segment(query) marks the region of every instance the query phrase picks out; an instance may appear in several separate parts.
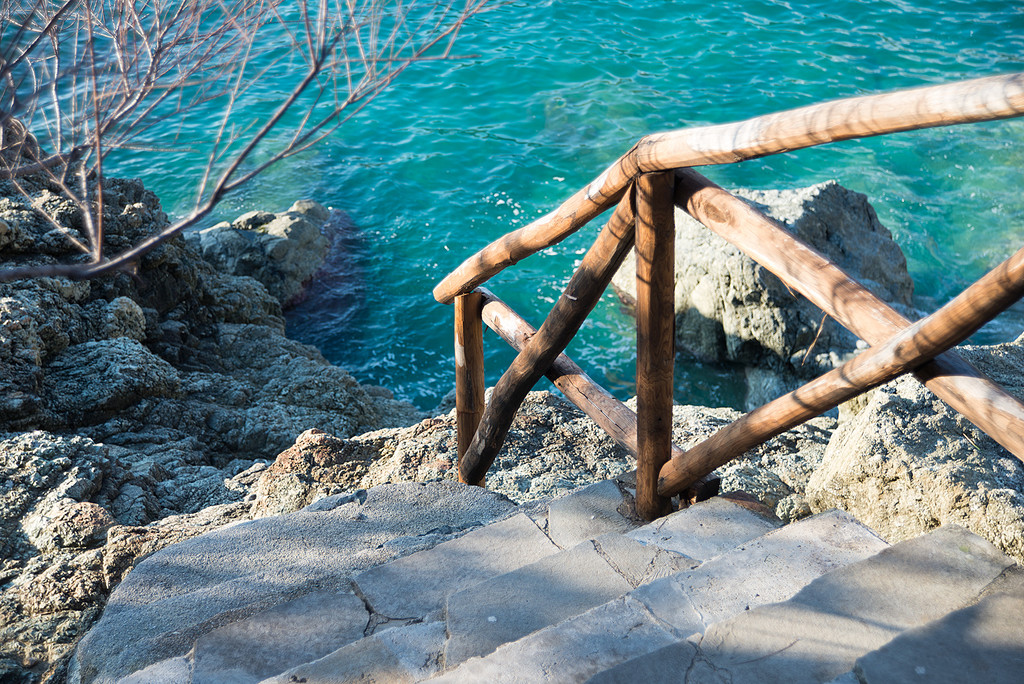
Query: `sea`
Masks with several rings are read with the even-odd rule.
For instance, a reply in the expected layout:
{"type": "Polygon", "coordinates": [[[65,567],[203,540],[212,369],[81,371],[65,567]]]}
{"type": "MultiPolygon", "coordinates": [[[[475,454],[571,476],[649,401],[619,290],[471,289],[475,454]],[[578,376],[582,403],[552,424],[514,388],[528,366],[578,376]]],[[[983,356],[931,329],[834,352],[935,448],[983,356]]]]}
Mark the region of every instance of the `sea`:
{"type": "MultiPolygon", "coordinates": [[[[360,381],[387,387],[398,397],[429,410],[454,387],[452,309],[433,300],[431,290],[444,275],[490,241],[550,211],[597,175],[644,134],[744,119],[828,100],[1024,70],[1024,0],[720,0],[715,3],[662,0],[534,0],[503,2],[466,23],[449,59],[418,63],[314,149],[272,167],[223,202],[209,224],[255,209],[283,211],[295,200],[309,197],[339,212],[341,256],[332,262],[331,289],[287,312],[287,333],[317,348],[360,381]]],[[[906,255],[919,306],[932,311],[1024,244],[1024,118],[849,141],[701,171],[723,187],[794,188],[830,180],[866,194],[906,255]]],[[[494,277],[487,286],[538,327],[602,224],[601,220],[494,277]]],[[[567,352],[610,392],[625,400],[635,392],[635,325],[613,294],[607,292],[567,352]]],[[[142,177],[172,216],[189,210],[201,173],[196,150],[186,144],[166,144],[161,152],[111,161],[107,174],[142,177]]],[[[740,407],[743,400],[742,368],[698,362],[681,354],[677,360],[676,401],[740,407]]],[[[261,77],[254,101],[237,111],[238,126],[265,116],[294,83],[295,71],[270,69],[261,77]]],[[[1024,328],[1024,309],[1018,306],[980,332],[973,341],[990,344],[1016,338],[1024,328]]],[[[487,382],[492,385],[515,356],[502,339],[485,334],[487,382]]],[[[217,124],[217,110],[196,111],[190,125],[209,130],[217,124]]]]}

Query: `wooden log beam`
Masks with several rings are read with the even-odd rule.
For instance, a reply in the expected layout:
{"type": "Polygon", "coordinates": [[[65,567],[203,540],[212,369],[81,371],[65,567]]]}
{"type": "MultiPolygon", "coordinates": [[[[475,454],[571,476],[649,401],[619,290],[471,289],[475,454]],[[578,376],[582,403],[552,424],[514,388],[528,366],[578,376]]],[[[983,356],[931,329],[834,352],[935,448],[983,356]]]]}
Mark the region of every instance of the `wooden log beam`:
{"type": "Polygon", "coordinates": [[[433,289],[435,300],[449,304],[457,295],[467,293],[508,266],[561,241],[617,202],[637,173],[704,165],[728,163],[820,145],[836,141],[932,127],[1011,118],[1024,114],[1024,71],[1003,75],[889,93],[844,99],[762,116],[735,123],[691,128],[646,136],[595,179],[552,212],[526,226],[502,237],[466,260],[433,289]]]}
{"type": "MultiPolygon", "coordinates": [[[[635,459],[638,453],[637,414],[589,377],[584,370],[563,352],[555,360],[545,375],[565,396],[572,403],[579,408],[635,459]]],[[[502,300],[485,288],[479,288],[474,292],[481,292],[484,302],[482,312],[483,322],[517,351],[522,351],[537,331],[502,300]]],[[[703,478],[680,494],[685,503],[690,504],[709,498],[717,493],[718,480],[711,478],[703,478]]],[[[671,447],[672,457],[681,456],[685,451],[673,443],[671,447]]]]}
{"type": "MultiPolygon", "coordinates": [[[[819,253],[797,239],[774,221],[742,200],[733,196],[692,169],[677,170],[676,203],[704,225],[743,251],[844,326],[873,346],[880,344],[910,325],[909,321],[819,253]]],[[[1018,457],[1024,459],[1024,404],[952,351],[948,351],[914,371],[915,376],[935,394],[1018,457]]]]}
{"type": "MultiPolygon", "coordinates": [[[[454,307],[455,329],[456,400],[457,454],[460,463],[476,431],[485,408],[484,395],[485,390],[482,321],[483,296],[477,291],[456,298],[454,307]]],[[[485,486],[482,478],[469,484],[485,486]]]]}
{"type": "Polygon", "coordinates": [[[1004,119],[1024,115],[1024,71],[1002,75],[838,100],[756,117],[740,122],[685,129],[646,136],[635,147],[636,163],[642,172],[714,164],[731,163],[838,141],[943,126],[1004,119]]]}
{"type": "Polygon", "coordinates": [[[621,201],[610,219],[588,252],[539,330],[497,382],[476,433],[460,465],[460,477],[469,482],[477,481],[485,475],[501,447],[516,412],[527,394],[565,348],[598,301],[633,244],[635,231],[632,193],[628,193],[621,201]]]}
{"type": "Polygon", "coordinates": [[[1024,295],[1024,249],[1021,249],[935,313],[909,326],[883,344],[872,347],[840,367],[757,409],[726,426],[679,458],[671,461],[661,471],[658,491],[667,496],[753,447],[867,390],[890,380],[963,341],[988,321],[1024,295]]]}
{"type": "Polygon", "coordinates": [[[674,176],[672,172],[639,175],[636,186],[636,290],[637,358],[636,365],[638,434],[636,510],[639,516],[650,521],[670,512],[669,498],[658,495],[657,486],[659,472],[670,457],[671,441],[675,343],[674,326],[675,319],[674,302],[675,277],[674,242],[675,234],[673,196],[674,176]]]}

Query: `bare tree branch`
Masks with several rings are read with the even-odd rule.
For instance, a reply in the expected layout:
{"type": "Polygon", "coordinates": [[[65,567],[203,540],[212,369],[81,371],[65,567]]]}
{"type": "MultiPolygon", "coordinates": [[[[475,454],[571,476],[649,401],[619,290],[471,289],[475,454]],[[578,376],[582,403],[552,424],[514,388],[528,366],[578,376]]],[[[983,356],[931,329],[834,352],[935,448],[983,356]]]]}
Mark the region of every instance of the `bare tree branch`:
{"type": "Polygon", "coordinates": [[[415,62],[450,58],[452,43],[468,18],[485,9],[488,0],[71,0],[54,4],[44,0],[0,0],[0,177],[15,181],[22,176],[40,175],[81,209],[86,242],[68,236],[92,261],[0,269],[0,282],[42,275],[84,279],[130,267],[142,255],[206,217],[221,200],[273,164],[310,148],[347,121],[415,62]],[[177,135],[193,112],[215,103],[221,108],[210,140],[187,145],[205,147],[206,165],[197,181],[193,209],[164,230],[113,256],[104,252],[103,181],[109,155],[120,150],[178,148],[177,135]],[[293,86],[265,121],[246,114],[246,101],[265,73],[302,64],[293,86]],[[170,136],[171,144],[154,140],[170,136]]]}

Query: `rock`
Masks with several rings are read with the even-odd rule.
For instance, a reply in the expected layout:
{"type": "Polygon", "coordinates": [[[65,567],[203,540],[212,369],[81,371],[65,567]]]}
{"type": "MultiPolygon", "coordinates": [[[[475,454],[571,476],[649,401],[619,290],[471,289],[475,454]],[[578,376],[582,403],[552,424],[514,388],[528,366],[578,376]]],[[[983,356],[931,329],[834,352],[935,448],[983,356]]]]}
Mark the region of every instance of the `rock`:
{"type": "MultiPolygon", "coordinates": [[[[719,361],[733,361],[806,377],[817,375],[835,366],[856,349],[856,338],[832,320],[823,321],[822,312],[804,299],[793,295],[776,277],[677,208],[676,213],[676,265],[675,296],[677,345],[702,358],[719,361]]],[[[824,254],[884,300],[899,305],[909,305],[913,287],[903,255],[863,195],[844,188],[832,181],[797,190],[773,191],[739,190],[735,193],[783,224],[785,228],[824,254]]],[[[635,300],[635,253],[631,253],[611,283],[622,300],[631,306],[635,300]]]]}
{"type": "Polygon", "coordinates": [[[226,274],[240,276],[251,276],[265,285],[268,291],[286,307],[300,296],[303,287],[322,265],[328,250],[328,241],[320,229],[330,216],[330,211],[310,200],[299,200],[286,211],[276,215],[265,212],[250,212],[241,216],[230,224],[222,223],[189,235],[189,239],[207,261],[226,274]]]}
{"type": "MultiPolygon", "coordinates": [[[[456,479],[456,448],[455,411],[424,420],[412,427],[378,430],[343,440],[317,430],[306,431],[261,474],[255,488],[254,517],[292,512],[332,494],[394,482],[456,479]]],[[[521,504],[561,495],[583,486],[618,476],[636,466],[634,460],[576,407],[548,392],[530,392],[516,416],[504,444],[487,476],[487,487],[521,504]]],[[[811,514],[802,497],[809,477],[823,455],[835,420],[823,416],[777,438],[718,470],[724,491],[741,489],[749,492],[787,521],[811,514]]],[[[741,415],[733,410],[678,405],[674,409],[674,441],[685,449],[741,415]]]]}
{"type": "MultiPolygon", "coordinates": [[[[302,432],[315,427],[342,439],[373,429],[413,424],[424,416],[382,388],[363,387],[345,371],[330,365],[316,349],[285,338],[281,303],[254,277],[220,272],[182,238],[173,238],[140,259],[136,271],[80,282],[54,277],[0,284],[0,558],[0,665],[30,679],[59,665],[73,642],[97,616],[109,593],[140,560],[166,546],[250,517],[254,487],[268,459],[285,450],[302,432]],[[47,598],[48,582],[61,584],[47,598]]],[[[84,228],[80,210],[45,178],[23,178],[24,196],[8,181],[0,181],[0,266],[52,263],[82,258],[71,240],[81,240],[84,228]],[[58,229],[42,214],[44,210],[61,225],[58,229]]],[[[259,213],[243,218],[244,230],[275,246],[275,278],[296,285],[309,277],[327,243],[318,228],[329,216],[313,202],[299,202],[282,215],[259,213]]],[[[104,223],[108,254],[128,248],[169,225],[156,197],[135,180],[107,179],[104,188],[104,223]]]]}
{"type": "MultiPolygon", "coordinates": [[[[807,498],[814,511],[837,507],[848,510],[891,542],[908,539],[945,524],[958,524],[981,536],[1018,561],[1024,561],[1024,465],[967,420],[946,405],[912,377],[905,376],[870,393],[865,400],[844,410],[821,464],[808,483],[807,498]]],[[[1024,336],[1012,343],[988,347],[959,347],[964,356],[1017,397],[1024,398],[1024,336]]]]}

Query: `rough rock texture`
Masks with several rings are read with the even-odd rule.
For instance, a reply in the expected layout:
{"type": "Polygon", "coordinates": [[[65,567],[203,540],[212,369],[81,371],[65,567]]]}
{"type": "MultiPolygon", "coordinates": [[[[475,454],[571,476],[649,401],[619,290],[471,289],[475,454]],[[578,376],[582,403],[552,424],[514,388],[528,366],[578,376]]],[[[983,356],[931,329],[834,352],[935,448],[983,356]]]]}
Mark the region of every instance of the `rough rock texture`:
{"type": "MultiPolygon", "coordinates": [[[[216,269],[179,237],[141,258],[137,271],[80,283],[56,277],[0,284],[0,613],[0,678],[4,681],[59,681],[60,660],[98,614],[108,593],[141,556],[211,528],[250,516],[251,502],[245,501],[261,469],[303,431],[315,427],[342,438],[383,427],[409,425],[423,416],[410,405],[395,401],[386,389],[360,386],[345,370],[329,365],[316,349],[285,338],[280,302],[257,279],[216,269]]],[[[0,182],[0,266],[82,259],[70,240],[80,240],[85,229],[79,210],[43,180],[22,179],[29,196],[22,196],[7,182],[0,182]],[[43,216],[43,209],[62,227],[58,228],[43,216]]],[[[301,202],[264,225],[267,238],[267,281],[289,297],[327,243],[318,230],[326,211],[313,203],[301,202]]],[[[104,222],[108,251],[118,252],[168,224],[156,198],[136,181],[111,179],[106,182],[104,222]]]]}
{"type": "MultiPolygon", "coordinates": [[[[456,478],[455,415],[453,411],[406,428],[380,430],[344,440],[311,429],[261,473],[254,490],[253,517],[292,512],[328,495],[390,482],[427,481],[456,478]]],[[[634,460],[578,409],[549,392],[531,392],[518,413],[503,448],[487,476],[487,487],[521,503],[564,494],[586,484],[613,477],[636,467],[634,460]]],[[[719,471],[724,492],[743,488],[788,520],[799,518],[811,512],[802,497],[809,476],[822,458],[834,420],[821,417],[728,464],[719,471]]],[[[736,410],[677,405],[674,410],[674,439],[682,447],[691,446],[740,415],[736,410]]]]}
{"type": "Polygon", "coordinates": [[[285,212],[274,214],[263,211],[248,212],[230,223],[224,222],[189,235],[189,241],[201,253],[204,258],[222,272],[240,276],[250,276],[264,284],[269,292],[286,306],[300,296],[303,287],[320,267],[327,253],[329,244],[321,229],[331,213],[313,200],[298,200],[285,212]]]}
{"type": "MultiPolygon", "coordinates": [[[[1024,561],[1024,465],[911,377],[903,377],[846,406],[820,468],[810,478],[807,496],[814,511],[837,507],[848,510],[891,542],[903,540],[945,524],[957,523],[986,539],[1019,561],[1024,561]]],[[[965,357],[1016,396],[1024,399],[1024,336],[1012,343],[990,347],[960,348],[965,357]]]]}
{"type": "MultiPolygon", "coordinates": [[[[832,320],[826,321],[819,336],[823,316],[820,310],[786,288],[777,278],[741,252],[677,208],[675,261],[676,265],[675,297],[677,345],[702,358],[761,366],[806,377],[816,375],[836,365],[856,348],[856,338],[832,320]]],[[[909,306],[913,288],[902,253],[864,195],[846,189],[832,181],[801,189],[760,191],[740,190],[733,192],[783,224],[785,228],[820,251],[886,301],[909,306]]],[[[635,303],[635,253],[631,253],[612,283],[625,304],[635,303]]]]}

